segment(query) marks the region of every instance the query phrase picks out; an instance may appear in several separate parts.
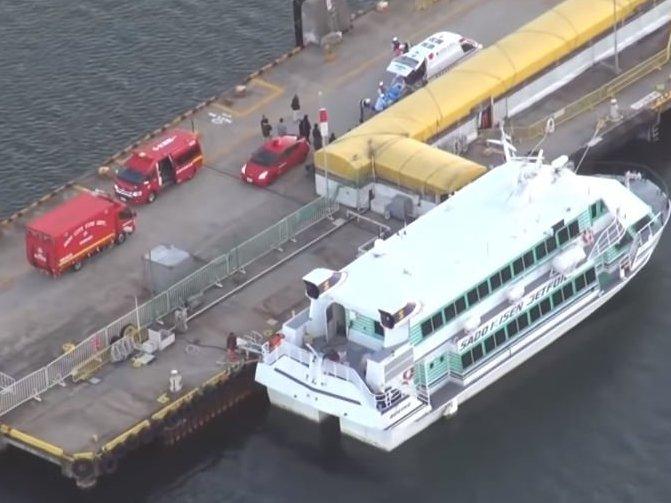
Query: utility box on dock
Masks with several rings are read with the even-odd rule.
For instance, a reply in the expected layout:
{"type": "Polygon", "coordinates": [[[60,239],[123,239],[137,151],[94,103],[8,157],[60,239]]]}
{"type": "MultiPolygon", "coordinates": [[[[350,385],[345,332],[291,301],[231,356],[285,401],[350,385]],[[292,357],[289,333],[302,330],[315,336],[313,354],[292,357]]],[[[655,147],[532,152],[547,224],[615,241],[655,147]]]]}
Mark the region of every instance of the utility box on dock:
{"type": "Polygon", "coordinates": [[[143,256],[145,283],[146,287],[153,295],[164,291],[177,282],[198,268],[199,264],[196,259],[187,252],[172,245],[158,245],[143,256]]]}

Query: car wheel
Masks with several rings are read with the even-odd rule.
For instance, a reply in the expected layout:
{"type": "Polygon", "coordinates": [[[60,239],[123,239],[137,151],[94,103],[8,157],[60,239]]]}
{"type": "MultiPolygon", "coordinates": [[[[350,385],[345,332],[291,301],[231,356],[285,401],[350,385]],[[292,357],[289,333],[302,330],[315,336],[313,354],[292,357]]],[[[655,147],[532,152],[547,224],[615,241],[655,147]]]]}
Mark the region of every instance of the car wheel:
{"type": "Polygon", "coordinates": [[[83,263],[80,261],[78,261],[74,263],[73,267],[72,267],[74,271],[79,271],[82,269],[83,263]]]}
{"type": "Polygon", "coordinates": [[[117,237],[116,242],[120,245],[124,243],[126,239],[126,235],[125,232],[121,232],[117,237]]]}
{"type": "Polygon", "coordinates": [[[154,192],[150,192],[147,199],[149,204],[153,203],[155,201],[156,197],[155,193],[154,192]]]}

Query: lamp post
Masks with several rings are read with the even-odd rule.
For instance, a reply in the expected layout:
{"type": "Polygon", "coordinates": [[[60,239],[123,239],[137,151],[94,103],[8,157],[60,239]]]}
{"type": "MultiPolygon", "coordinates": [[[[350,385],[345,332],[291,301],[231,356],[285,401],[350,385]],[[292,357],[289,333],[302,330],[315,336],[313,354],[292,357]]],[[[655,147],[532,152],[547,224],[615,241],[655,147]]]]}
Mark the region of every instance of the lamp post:
{"type": "Polygon", "coordinates": [[[613,16],[614,20],[613,31],[614,53],[614,65],[615,73],[618,74],[620,73],[619,57],[618,44],[618,36],[617,32],[618,28],[617,9],[617,0],[613,0],[613,16]]]}

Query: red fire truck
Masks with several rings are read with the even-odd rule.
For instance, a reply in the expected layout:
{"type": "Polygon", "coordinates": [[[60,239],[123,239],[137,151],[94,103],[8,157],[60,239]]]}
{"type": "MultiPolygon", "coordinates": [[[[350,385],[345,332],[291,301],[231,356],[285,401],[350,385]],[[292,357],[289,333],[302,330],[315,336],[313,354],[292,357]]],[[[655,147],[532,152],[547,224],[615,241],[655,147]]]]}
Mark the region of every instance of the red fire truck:
{"type": "Polygon", "coordinates": [[[26,225],[26,252],[29,263],[56,276],[71,268],[75,270],[81,269],[84,260],[90,256],[115,243],[122,244],[135,229],[135,213],[125,204],[108,195],[95,192],[84,192],[30,222],[26,225]]]}
{"type": "Polygon", "coordinates": [[[199,141],[196,134],[187,131],[176,129],[133,151],[123,168],[115,175],[115,193],[121,200],[128,201],[138,204],[152,203],[160,192],[168,186],[190,180],[203,165],[203,157],[199,141]]]}

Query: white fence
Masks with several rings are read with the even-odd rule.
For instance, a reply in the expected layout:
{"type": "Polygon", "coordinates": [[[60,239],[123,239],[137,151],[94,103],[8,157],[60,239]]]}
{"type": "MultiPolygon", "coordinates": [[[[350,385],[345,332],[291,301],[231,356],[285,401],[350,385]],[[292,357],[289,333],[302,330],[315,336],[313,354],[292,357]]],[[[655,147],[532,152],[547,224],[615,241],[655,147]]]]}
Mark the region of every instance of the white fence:
{"type": "Polygon", "coordinates": [[[77,369],[108,349],[111,344],[122,337],[123,329],[129,325],[138,325],[142,328],[186,305],[189,299],[202,293],[221,281],[294,238],[298,234],[338,210],[338,204],[323,197],[313,201],[269,228],[214,259],[179,282],[90,336],[80,343],[76,347],[45,366],[22,378],[13,382],[9,381],[1,383],[0,398],[0,417],[27,401],[38,397],[54,385],[63,383],[77,369]]]}

